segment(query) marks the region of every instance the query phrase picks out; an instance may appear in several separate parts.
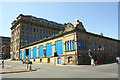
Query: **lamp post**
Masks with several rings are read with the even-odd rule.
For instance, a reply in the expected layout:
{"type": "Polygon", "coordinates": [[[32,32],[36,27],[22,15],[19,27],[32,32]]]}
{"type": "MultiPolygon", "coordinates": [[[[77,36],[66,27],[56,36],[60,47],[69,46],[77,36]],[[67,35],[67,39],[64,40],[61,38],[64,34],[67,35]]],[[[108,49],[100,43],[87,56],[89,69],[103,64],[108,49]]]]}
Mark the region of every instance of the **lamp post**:
{"type": "Polygon", "coordinates": [[[2,70],[4,67],[4,60],[3,55],[2,48],[1,46],[0,50],[2,57],[2,70]]]}
{"type": "Polygon", "coordinates": [[[4,53],[6,49],[6,45],[2,46],[2,48],[1,46],[0,51],[2,55],[2,70],[4,67],[4,57],[2,49],[4,48],[4,53]]]}
{"type": "Polygon", "coordinates": [[[1,52],[2,56],[2,70],[4,67],[4,57],[3,52],[1,52]]]}

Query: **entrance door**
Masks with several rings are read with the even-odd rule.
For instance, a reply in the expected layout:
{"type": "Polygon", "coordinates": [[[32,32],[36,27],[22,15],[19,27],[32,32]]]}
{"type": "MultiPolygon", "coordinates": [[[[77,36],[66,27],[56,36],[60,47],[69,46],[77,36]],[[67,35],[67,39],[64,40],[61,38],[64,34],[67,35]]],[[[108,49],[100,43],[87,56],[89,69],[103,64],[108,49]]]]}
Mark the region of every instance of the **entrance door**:
{"type": "Polygon", "coordinates": [[[61,58],[58,58],[58,64],[61,64],[61,58]]]}

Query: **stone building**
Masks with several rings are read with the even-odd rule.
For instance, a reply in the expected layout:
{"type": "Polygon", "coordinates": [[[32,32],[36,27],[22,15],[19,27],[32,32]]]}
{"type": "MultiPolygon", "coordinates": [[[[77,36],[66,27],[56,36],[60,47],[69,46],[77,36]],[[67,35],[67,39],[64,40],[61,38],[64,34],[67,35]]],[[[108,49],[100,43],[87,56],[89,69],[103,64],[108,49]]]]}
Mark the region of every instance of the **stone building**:
{"type": "Polygon", "coordinates": [[[16,18],[17,19],[13,21],[11,29],[11,50],[10,48],[11,59],[17,59],[17,60],[19,59],[19,55],[20,47],[26,46],[26,45],[34,42],[48,37],[51,36],[55,35],[59,33],[59,31],[64,30],[64,27],[66,27],[62,24],[51,21],[45,20],[47,19],[39,18],[29,15],[25,15],[21,14],[16,18]]]}
{"type": "Polygon", "coordinates": [[[0,48],[2,48],[1,50],[2,50],[2,53],[0,51],[0,59],[2,59],[2,55],[3,53],[4,59],[9,59],[10,57],[10,40],[11,38],[10,37],[6,37],[0,36],[0,48]],[[6,48],[3,48],[1,47],[3,46],[6,45],[6,48]]]}
{"type": "Polygon", "coordinates": [[[71,64],[75,65],[86,64],[90,64],[90,60],[91,60],[90,56],[91,54],[94,59],[99,61],[99,63],[111,62],[115,62],[115,58],[120,54],[120,50],[119,52],[120,46],[118,45],[120,42],[120,41],[112,38],[106,37],[102,35],[94,34],[90,32],[87,32],[83,25],[79,20],[75,20],[75,22],[74,24],[70,23],[65,24],[66,26],[65,30],[59,34],[54,36],[43,39],[27,45],[23,47],[21,47],[20,52],[20,59],[30,59],[31,61],[43,63],[50,63],[55,65],[58,64],[67,64],[67,65],[71,64]],[[91,50],[90,55],[89,54],[88,50],[91,50]],[[57,54],[59,56],[54,56],[57,54]]]}

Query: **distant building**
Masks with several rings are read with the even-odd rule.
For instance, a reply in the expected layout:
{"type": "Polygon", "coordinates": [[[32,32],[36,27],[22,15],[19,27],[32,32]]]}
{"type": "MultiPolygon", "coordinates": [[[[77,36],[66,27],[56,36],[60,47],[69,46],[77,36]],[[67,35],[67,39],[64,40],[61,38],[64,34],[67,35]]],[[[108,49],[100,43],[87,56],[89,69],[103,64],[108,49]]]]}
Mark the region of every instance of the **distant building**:
{"type": "Polygon", "coordinates": [[[75,20],[75,21],[74,25],[70,23],[67,23],[66,26],[65,30],[60,34],[44,39],[37,41],[33,43],[31,43],[25,46],[20,48],[20,59],[30,59],[31,61],[43,63],[50,63],[55,65],[56,64],[72,64],[76,65],[83,64],[90,64],[91,56],[100,63],[111,62],[115,62],[116,60],[116,56],[120,55],[120,40],[115,39],[103,36],[103,35],[94,34],[86,31],[86,30],[83,25],[79,20],[75,20]],[[91,50],[90,55],[88,50],[91,50]]]}
{"type": "Polygon", "coordinates": [[[10,37],[6,37],[0,36],[0,48],[5,45],[6,45],[6,50],[4,50],[5,48],[2,49],[2,53],[1,55],[1,52],[0,54],[0,58],[1,60],[2,56],[3,53],[4,58],[7,59],[11,58],[10,57],[10,37]]]}
{"type": "Polygon", "coordinates": [[[26,45],[37,41],[42,39],[47,38],[50,36],[56,35],[57,34],[61,31],[63,31],[65,26],[62,24],[57,23],[52,21],[48,21],[48,20],[42,18],[38,18],[30,15],[26,15],[20,14],[17,18],[17,20],[14,20],[12,24],[11,31],[11,50],[10,48],[11,59],[19,59],[19,55],[20,47],[26,46],[26,45]]]}

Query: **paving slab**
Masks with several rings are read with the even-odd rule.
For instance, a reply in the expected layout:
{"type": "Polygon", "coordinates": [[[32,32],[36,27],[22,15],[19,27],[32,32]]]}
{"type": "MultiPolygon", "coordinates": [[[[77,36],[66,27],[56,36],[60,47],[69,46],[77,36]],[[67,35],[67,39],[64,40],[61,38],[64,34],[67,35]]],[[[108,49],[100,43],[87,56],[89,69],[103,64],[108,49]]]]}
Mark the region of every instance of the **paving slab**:
{"type": "Polygon", "coordinates": [[[2,69],[1,67],[0,70],[1,71],[0,74],[15,73],[26,72],[33,71],[37,71],[37,69],[33,69],[29,70],[25,67],[14,66],[10,66],[10,65],[2,69]]]}

